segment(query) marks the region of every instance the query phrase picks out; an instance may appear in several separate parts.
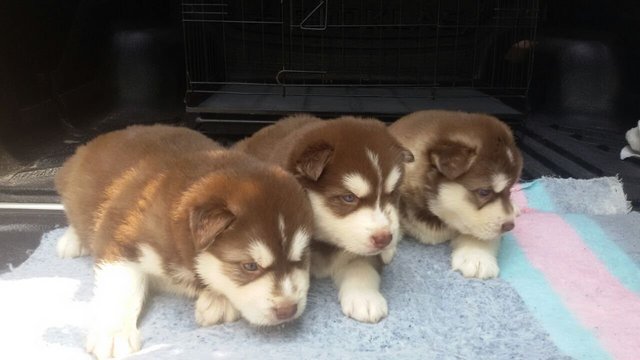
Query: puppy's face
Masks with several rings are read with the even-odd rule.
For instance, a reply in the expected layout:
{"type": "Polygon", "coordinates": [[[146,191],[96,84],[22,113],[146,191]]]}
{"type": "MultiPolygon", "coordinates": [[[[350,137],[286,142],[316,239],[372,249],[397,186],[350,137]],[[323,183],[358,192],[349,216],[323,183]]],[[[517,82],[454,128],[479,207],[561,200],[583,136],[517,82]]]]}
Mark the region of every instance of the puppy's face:
{"type": "Polygon", "coordinates": [[[258,325],[274,325],[297,318],[304,311],[309,284],[309,268],[310,264],[309,243],[313,228],[311,208],[304,192],[294,179],[282,171],[289,181],[283,181],[262,178],[245,181],[230,178],[224,189],[224,200],[211,199],[191,209],[190,226],[195,241],[202,249],[195,261],[198,275],[211,291],[222,294],[227,297],[235,308],[251,323],[258,325]]]}
{"type": "Polygon", "coordinates": [[[308,193],[314,212],[316,230],[315,234],[318,239],[335,245],[356,254],[367,256],[380,254],[386,249],[393,249],[401,235],[399,227],[398,208],[399,195],[397,189],[402,179],[404,171],[403,162],[412,161],[413,157],[410,152],[402,148],[389,134],[383,124],[372,120],[350,119],[346,121],[337,120],[329,121],[323,130],[317,135],[318,141],[306,143],[304,149],[296,159],[295,169],[308,193]]]}
{"type": "Polygon", "coordinates": [[[514,226],[515,210],[510,198],[510,189],[520,176],[522,165],[522,156],[514,144],[510,134],[505,133],[492,136],[490,141],[485,140],[476,146],[457,141],[441,141],[427,151],[432,165],[431,172],[437,172],[438,183],[434,193],[427,199],[430,210],[449,226],[461,233],[472,235],[480,239],[489,240],[497,238],[504,232],[511,230],[514,226]]]}

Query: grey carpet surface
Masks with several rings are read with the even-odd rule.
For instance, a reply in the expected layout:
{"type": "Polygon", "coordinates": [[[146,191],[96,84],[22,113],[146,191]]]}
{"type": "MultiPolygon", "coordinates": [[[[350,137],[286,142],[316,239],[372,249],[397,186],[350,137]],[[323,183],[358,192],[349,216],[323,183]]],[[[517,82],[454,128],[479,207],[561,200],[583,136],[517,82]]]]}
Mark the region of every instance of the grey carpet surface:
{"type": "MultiPolygon", "coordinates": [[[[466,279],[450,269],[450,250],[447,244],[428,246],[406,239],[400,244],[396,258],[383,272],[382,291],[389,303],[389,316],[377,324],[363,324],[345,317],[340,310],[336,290],[328,279],[312,281],[307,310],[296,322],[269,328],[257,328],[242,320],[231,324],[200,328],[194,320],[194,301],[167,294],[157,294],[149,298],[139,321],[143,342],[142,351],[130,357],[136,359],[208,359],[215,358],[306,359],[415,358],[426,359],[567,359],[535,315],[531,305],[527,306],[512,284],[500,278],[486,281],[466,279]]],[[[55,256],[55,242],[65,229],[57,229],[45,235],[41,244],[24,264],[0,278],[0,339],[9,339],[0,348],[0,359],[91,359],[84,349],[89,305],[93,285],[92,260],[88,257],[64,260],[55,256]]],[[[627,212],[628,205],[616,185],[605,179],[582,183],[566,182],[561,179],[545,179],[525,189],[531,208],[543,211],[553,202],[553,210],[560,212],[581,212],[589,215],[637,264],[640,259],[640,214],[627,212]],[[595,193],[607,199],[587,208],[583,203],[595,193]],[[537,197],[547,197],[536,204],[537,197]]]]}
{"type": "MultiPolygon", "coordinates": [[[[194,302],[188,299],[165,294],[158,294],[150,298],[139,322],[144,344],[142,352],[132,357],[137,359],[212,358],[245,358],[254,357],[274,359],[327,358],[379,358],[393,356],[405,358],[462,359],[476,358],[495,359],[531,358],[532,352],[541,358],[563,358],[512,287],[500,279],[483,281],[465,279],[448,268],[450,251],[447,245],[426,246],[410,241],[403,241],[396,258],[384,271],[382,290],[389,302],[389,317],[377,324],[363,324],[347,318],[341,313],[336,291],[330,281],[322,280],[312,282],[307,309],[301,318],[292,323],[272,328],[256,328],[241,320],[235,323],[207,328],[199,328],[194,319],[194,302]]],[[[60,229],[45,235],[41,245],[27,261],[13,272],[2,276],[0,304],[0,333],[15,341],[0,347],[0,359],[35,358],[84,359],[90,358],[83,349],[87,328],[88,309],[93,283],[90,257],[66,260],[55,257],[55,241],[64,231],[60,229]]]]}

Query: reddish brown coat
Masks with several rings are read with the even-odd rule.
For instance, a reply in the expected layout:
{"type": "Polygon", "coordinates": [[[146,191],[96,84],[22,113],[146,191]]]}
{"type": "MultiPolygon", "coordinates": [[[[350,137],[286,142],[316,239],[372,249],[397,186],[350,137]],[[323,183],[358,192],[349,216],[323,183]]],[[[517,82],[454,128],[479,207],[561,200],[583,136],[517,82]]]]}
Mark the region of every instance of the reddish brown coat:
{"type": "MultiPolygon", "coordinates": [[[[292,264],[285,259],[290,243],[282,243],[278,220],[280,213],[287,223],[288,240],[301,227],[312,231],[313,224],[311,208],[304,192],[294,178],[277,167],[264,164],[240,153],[226,150],[205,136],[189,129],[157,125],[153,126],[134,126],[100,136],[77,150],[76,154],[66,162],[56,178],[56,187],[61,195],[70,224],[75,228],[82,243],[91,250],[98,261],[136,260],[139,255],[139,244],[148,244],[161,256],[165,271],[175,268],[185,268],[193,271],[193,262],[197,252],[205,248],[224,261],[234,262],[251,261],[246,249],[252,235],[258,235],[272,250],[276,257],[272,270],[277,274],[284,272],[288,266],[308,266],[308,255],[301,264],[292,264]]],[[[237,266],[229,266],[229,275],[239,283],[250,281],[253,275],[238,273],[237,266]]]]}

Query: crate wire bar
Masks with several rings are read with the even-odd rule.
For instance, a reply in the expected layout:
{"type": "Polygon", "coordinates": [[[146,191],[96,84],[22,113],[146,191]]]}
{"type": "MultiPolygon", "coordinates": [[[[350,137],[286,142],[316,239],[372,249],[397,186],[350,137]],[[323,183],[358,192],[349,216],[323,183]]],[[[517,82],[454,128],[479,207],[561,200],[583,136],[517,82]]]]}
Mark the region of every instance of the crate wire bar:
{"type": "Polygon", "coordinates": [[[182,3],[188,89],[186,98],[187,110],[201,114],[283,114],[294,111],[307,111],[321,113],[401,114],[419,109],[436,107],[477,111],[504,115],[521,113],[499,100],[526,97],[531,76],[539,9],[539,0],[429,0],[425,1],[305,0],[187,0],[182,3]]]}

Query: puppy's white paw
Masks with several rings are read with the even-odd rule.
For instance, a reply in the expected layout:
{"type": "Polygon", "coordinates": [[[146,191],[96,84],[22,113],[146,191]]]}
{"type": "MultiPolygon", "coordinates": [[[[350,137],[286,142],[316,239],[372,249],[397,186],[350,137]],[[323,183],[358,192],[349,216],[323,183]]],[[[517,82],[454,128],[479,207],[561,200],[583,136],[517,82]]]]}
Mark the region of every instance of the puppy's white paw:
{"type": "Polygon", "coordinates": [[[56,248],[58,256],[61,258],[72,258],[80,256],[88,255],[88,251],[82,244],[74,228],[70,226],[62,236],[58,240],[56,248]]]}
{"type": "Polygon", "coordinates": [[[345,315],[358,321],[372,323],[376,323],[388,315],[388,309],[386,300],[378,291],[372,290],[352,290],[341,295],[341,304],[342,310],[345,315]]]}
{"type": "Polygon", "coordinates": [[[499,273],[499,269],[496,257],[491,253],[483,249],[468,247],[461,247],[453,251],[451,261],[453,269],[461,272],[463,276],[482,279],[487,279],[497,277],[499,273]]]}
{"type": "Polygon", "coordinates": [[[233,322],[239,319],[240,315],[239,311],[234,308],[225,296],[213,294],[207,291],[202,291],[196,302],[195,313],[196,322],[201,326],[205,327],[217,324],[233,322]]]}
{"type": "Polygon", "coordinates": [[[380,255],[382,260],[384,264],[389,264],[395,256],[397,248],[396,246],[391,246],[387,248],[386,248],[382,251],[380,255]]]}
{"type": "Polygon", "coordinates": [[[141,347],[141,339],[139,331],[135,328],[131,329],[122,329],[114,331],[106,331],[103,329],[95,328],[90,331],[87,342],[86,349],[89,352],[94,354],[98,360],[123,357],[138,351],[141,347]]]}

